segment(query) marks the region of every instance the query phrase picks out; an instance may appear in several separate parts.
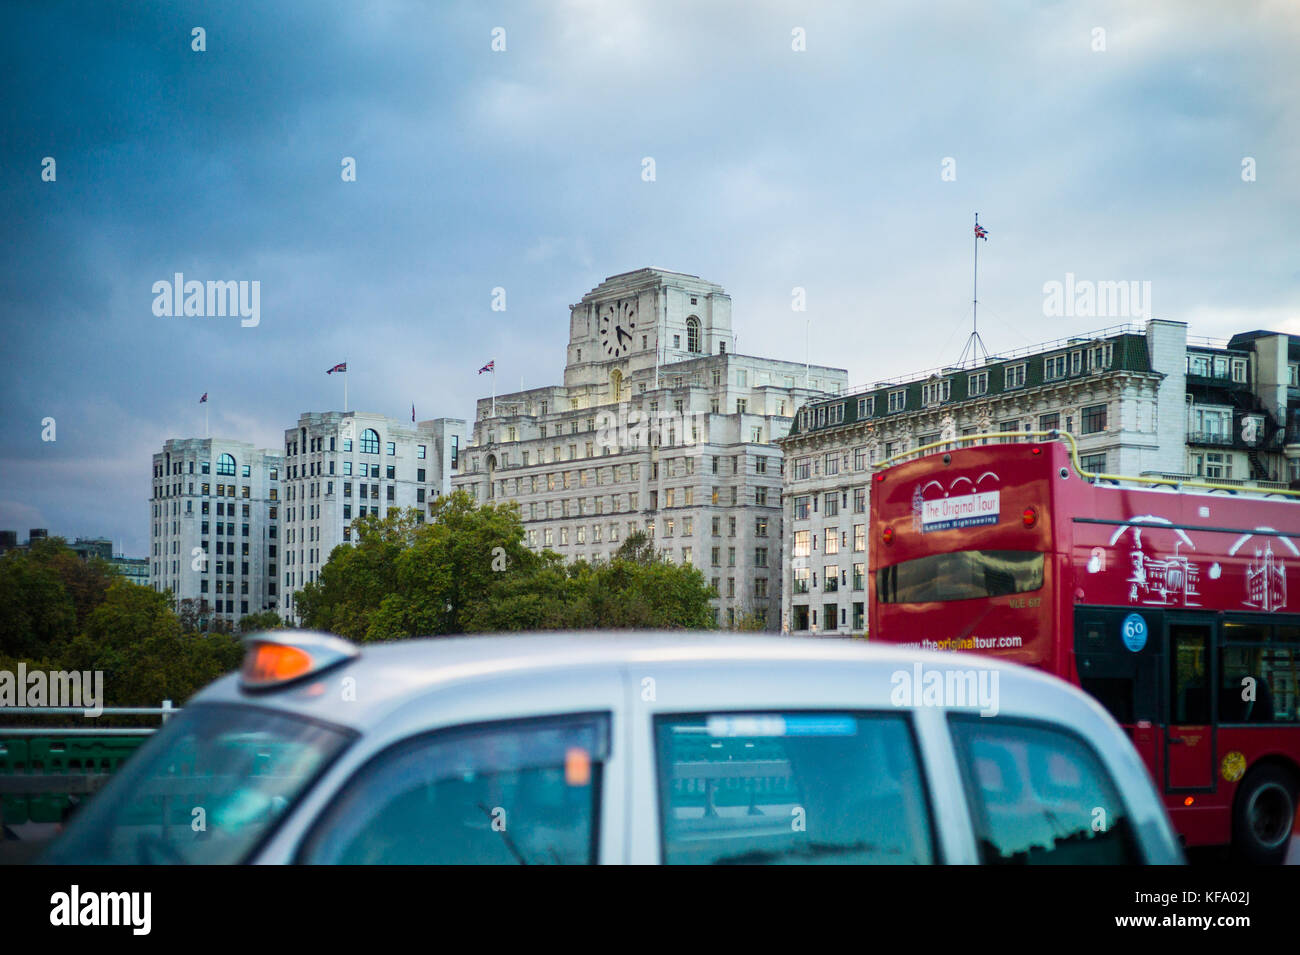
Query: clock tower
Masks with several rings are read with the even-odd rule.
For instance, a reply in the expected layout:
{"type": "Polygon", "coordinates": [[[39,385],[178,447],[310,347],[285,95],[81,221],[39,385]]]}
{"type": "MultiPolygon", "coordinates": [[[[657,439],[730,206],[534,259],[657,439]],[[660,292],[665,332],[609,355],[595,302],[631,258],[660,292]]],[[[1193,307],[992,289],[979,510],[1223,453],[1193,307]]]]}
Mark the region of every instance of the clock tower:
{"type": "Polygon", "coordinates": [[[702,280],[697,276],[649,268],[609,277],[571,307],[570,334],[564,380],[566,388],[587,388],[600,404],[628,398],[626,383],[633,373],[676,362],[732,350],[731,299],[719,285],[702,280]]]}

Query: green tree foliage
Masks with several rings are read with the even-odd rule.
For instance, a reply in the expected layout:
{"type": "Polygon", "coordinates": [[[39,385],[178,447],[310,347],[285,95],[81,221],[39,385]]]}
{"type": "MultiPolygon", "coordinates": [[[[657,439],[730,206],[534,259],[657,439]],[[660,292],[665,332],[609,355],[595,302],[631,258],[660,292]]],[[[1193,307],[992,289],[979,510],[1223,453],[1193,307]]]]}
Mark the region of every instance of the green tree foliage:
{"type": "Polygon", "coordinates": [[[0,559],[0,644],[0,653],[17,657],[46,655],[50,649],[65,644],[76,630],[76,608],[56,570],[23,552],[11,552],[0,559]]]}
{"type": "Polygon", "coordinates": [[[180,702],[222,674],[237,667],[243,657],[240,641],[231,635],[183,633],[178,616],[171,609],[169,596],[119,579],[111,586],[105,599],[89,616],[85,632],[76,638],[63,658],[68,669],[103,671],[106,696],[110,705],[156,705],[165,698],[180,702]]]}
{"type": "Polygon", "coordinates": [[[85,624],[88,615],[104,598],[112,581],[120,577],[111,565],[99,558],[84,560],[68,548],[61,537],[35,541],[28,550],[9,552],[0,561],[0,654],[28,655],[50,653],[65,645],[85,624]]]}
{"type": "Polygon", "coordinates": [[[264,611],[258,613],[250,614],[243,616],[238,623],[238,632],[242,635],[268,631],[285,629],[289,627],[276,611],[264,611]]]}
{"type": "Polygon", "coordinates": [[[56,537],[0,557],[0,669],[14,671],[20,661],[30,669],[102,671],[107,706],[156,705],[166,698],[181,703],[204,685],[239,665],[243,651],[237,638],[229,635],[192,633],[172,609],[172,597],[127,581],[102,559],[83,560],[56,537]]]}
{"type": "Polygon", "coordinates": [[[414,510],[356,521],[357,545],[337,547],[316,580],[297,593],[297,605],[306,627],[330,631],[354,640],[383,640],[406,636],[580,628],[712,628],[709,598],[715,596],[698,570],[664,561],[642,534],[632,534],[611,561],[567,563],[555,552],[534,553],[524,545],[522,524],[515,505],[475,505],[466,493],[458,492],[434,501],[429,523],[417,523],[414,510]]]}
{"type": "Polygon", "coordinates": [[[629,562],[648,566],[654,564],[662,559],[655,549],[652,541],[644,532],[637,530],[628,535],[615,553],[613,560],[629,562]]]}

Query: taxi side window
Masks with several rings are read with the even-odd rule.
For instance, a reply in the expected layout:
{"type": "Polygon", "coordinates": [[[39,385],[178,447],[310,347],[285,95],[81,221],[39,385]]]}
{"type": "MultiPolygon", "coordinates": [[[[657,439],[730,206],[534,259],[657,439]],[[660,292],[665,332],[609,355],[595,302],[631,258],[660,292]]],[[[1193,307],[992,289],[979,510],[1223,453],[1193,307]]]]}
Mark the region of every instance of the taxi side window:
{"type": "Polygon", "coordinates": [[[953,714],[948,719],[961,769],[982,864],[1142,864],[1126,809],[1107,770],[1089,746],[1071,732],[1035,723],[953,714]]]}
{"type": "Polygon", "coordinates": [[[656,717],[662,861],[671,864],[774,864],[805,863],[928,864],[936,862],[929,798],[908,716],[898,714],[769,712],[656,717]]]}
{"type": "Polygon", "coordinates": [[[391,747],[360,768],[312,828],[298,859],[308,864],[590,864],[596,861],[601,769],[608,753],[608,716],[595,714],[468,726],[426,734],[391,747]]]}

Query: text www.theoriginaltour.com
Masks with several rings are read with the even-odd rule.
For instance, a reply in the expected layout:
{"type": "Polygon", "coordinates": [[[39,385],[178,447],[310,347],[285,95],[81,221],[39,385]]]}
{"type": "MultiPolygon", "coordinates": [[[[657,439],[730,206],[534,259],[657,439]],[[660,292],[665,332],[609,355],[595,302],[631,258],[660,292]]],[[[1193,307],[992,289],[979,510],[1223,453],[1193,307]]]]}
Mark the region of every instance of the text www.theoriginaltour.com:
{"type": "Polygon", "coordinates": [[[973,637],[936,640],[925,639],[920,641],[899,644],[900,647],[906,648],[932,650],[983,650],[1005,648],[1016,648],[1022,646],[1023,640],[1021,636],[1007,636],[1005,637],[973,637]]]}

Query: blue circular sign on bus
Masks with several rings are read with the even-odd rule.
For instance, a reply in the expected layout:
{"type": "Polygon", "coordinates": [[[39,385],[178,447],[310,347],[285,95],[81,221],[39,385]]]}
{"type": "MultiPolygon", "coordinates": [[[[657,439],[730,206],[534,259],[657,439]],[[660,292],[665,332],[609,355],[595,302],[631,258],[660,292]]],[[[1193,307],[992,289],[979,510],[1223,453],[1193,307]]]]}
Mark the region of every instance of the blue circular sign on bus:
{"type": "Polygon", "coordinates": [[[1133,652],[1140,652],[1145,646],[1147,642],[1148,632],[1147,624],[1142,616],[1136,613],[1131,613],[1124,619],[1122,627],[1122,638],[1127,649],[1133,652]]]}

